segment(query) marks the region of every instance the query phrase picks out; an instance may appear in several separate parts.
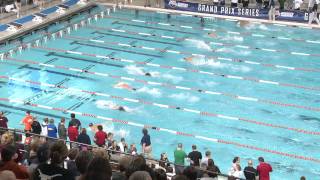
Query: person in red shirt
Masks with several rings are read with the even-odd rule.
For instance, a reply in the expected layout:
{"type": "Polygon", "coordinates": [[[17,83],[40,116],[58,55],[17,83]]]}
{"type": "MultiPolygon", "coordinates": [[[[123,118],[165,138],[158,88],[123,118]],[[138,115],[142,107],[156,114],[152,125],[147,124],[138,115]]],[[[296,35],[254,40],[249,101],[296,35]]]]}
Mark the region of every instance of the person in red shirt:
{"type": "MultiPolygon", "coordinates": [[[[33,117],[31,115],[30,111],[27,111],[26,114],[26,116],[22,119],[21,124],[24,124],[25,128],[24,127],[25,132],[31,132],[31,126],[33,121],[33,117]]],[[[31,134],[26,134],[26,137],[29,137],[30,135],[31,134]]]]}
{"type": "Polygon", "coordinates": [[[2,149],[1,153],[2,161],[0,164],[0,172],[8,170],[8,171],[12,171],[15,175],[17,179],[29,179],[29,175],[25,166],[18,165],[15,161],[15,160],[18,156],[16,152],[16,147],[12,145],[7,145],[2,149]]]}
{"type": "MultiPolygon", "coordinates": [[[[68,134],[69,140],[72,141],[76,142],[79,134],[77,125],[75,124],[71,126],[68,128],[68,134]]],[[[70,148],[72,148],[72,143],[70,142],[70,148]]]]}
{"type": "Polygon", "coordinates": [[[98,131],[96,133],[94,138],[95,138],[94,142],[98,145],[97,146],[101,147],[105,146],[106,141],[107,137],[107,133],[103,131],[103,127],[100,125],[98,125],[98,131]]]}
{"type": "Polygon", "coordinates": [[[262,157],[260,157],[258,158],[259,164],[257,167],[257,169],[259,176],[259,180],[270,180],[270,176],[269,173],[272,172],[272,168],[270,164],[264,162],[264,158],[262,157]]]}

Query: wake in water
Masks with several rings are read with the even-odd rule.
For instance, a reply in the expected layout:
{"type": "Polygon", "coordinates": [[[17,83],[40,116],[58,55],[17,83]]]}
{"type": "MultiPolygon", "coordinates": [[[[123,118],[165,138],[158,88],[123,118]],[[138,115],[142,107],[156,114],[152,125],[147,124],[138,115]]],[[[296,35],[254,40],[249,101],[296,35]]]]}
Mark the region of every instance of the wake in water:
{"type": "Polygon", "coordinates": [[[107,109],[116,110],[128,112],[132,112],[133,110],[134,109],[129,109],[131,108],[125,106],[121,106],[112,101],[99,100],[95,102],[96,107],[102,109],[107,109]]]}
{"type": "Polygon", "coordinates": [[[169,80],[174,83],[178,83],[184,80],[185,79],[181,76],[176,76],[169,74],[163,74],[161,77],[167,80],[169,80]]]}
{"type": "Polygon", "coordinates": [[[188,42],[187,45],[193,47],[197,47],[195,48],[208,51],[212,51],[212,48],[208,44],[201,40],[195,40],[194,39],[186,41],[188,42]]]}
{"type": "Polygon", "coordinates": [[[149,88],[145,86],[137,90],[138,93],[146,93],[154,97],[159,98],[162,96],[162,91],[161,93],[160,89],[156,88],[149,88]]]}
{"type": "Polygon", "coordinates": [[[137,75],[150,76],[155,77],[159,77],[160,75],[160,73],[155,71],[148,72],[144,71],[143,67],[138,67],[134,65],[128,65],[130,66],[126,66],[125,69],[126,70],[128,74],[137,75]]]}
{"type": "Polygon", "coordinates": [[[168,97],[175,99],[176,100],[185,100],[191,103],[194,103],[199,101],[200,99],[199,97],[191,95],[190,93],[180,93],[176,94],[173,94],[168,97]]]}

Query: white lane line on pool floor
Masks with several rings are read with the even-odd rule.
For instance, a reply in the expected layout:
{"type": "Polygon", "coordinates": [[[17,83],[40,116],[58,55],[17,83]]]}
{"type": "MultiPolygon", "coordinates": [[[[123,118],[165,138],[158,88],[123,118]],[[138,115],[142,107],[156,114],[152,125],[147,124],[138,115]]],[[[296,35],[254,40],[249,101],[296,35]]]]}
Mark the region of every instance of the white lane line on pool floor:
{"type": "MultiPolygon", "coordinates": [[[[248,81],[257,83],[261,83],[265,84],[281,86],[286,87],[291,87],[308,90],[316,91],[320,91],[320,87],[310,87],[296,84],[284,83],[274,81],[266,80],[259,79],[251,77],[246,77],[236,76],[239,77],[239,80],[248,81]]],[[[55,48],[41,47],[34,47],[32,48],[39,49],[40,49],[48,51],[62,52],[67,53],[67,50],[55,48]]],[[[215,76],[225,78],[234,79],[232,75],[225,74],[213,73],[212,76],[215,76]]],[[[78,52],[83,54],[82,55],[82,56],[86,56],[95,57],[99,55],[95,54],[90,54],[82,52],[78,52]]],[[[188,69],[188,71],[196,73],[199,73],[199,70],[193,69],[188,69]]],[[[122,59],[120,58],[114,58],[114,56],[112,60],[110,57],[111,60],[122,61],[122,59]]],[[[164,68],[168,68],[172,69],[173,66],[164,66],[166,67],[164,68]]],[[[141,63],[145,64],[147,63],[141,62],[137,62],[135,63],[141,64],[141,63]]],[[[164,67],[163,65],[160,65],[160,67],[164,67]]]]}
{"type": "MultiPolygon", "coordinates": [[[[231,46],[235,47],[244,48],[244,47],[248,49],[256,50],[260,51],[259,50],[272,52],[283,53],[287,53],[293,55],[300,55],[305,53],[293,52],[293,53],[289,51],[286,50],[270,49],[255,47],[253,47],[242,45],[230,43],[226,43],[207,41],[203,41],[206,43],[222,46],[231,46]]],[[[156,38],[157,37],[168,39],[177,39],[175,40],[181,41],[181,38],[170,36],[165,36],[154,34],[156,38]]],[[[109,28],[107,28],[96,26],[90,25],[88,28],[109,30],[109,28]]],[[[139,32],[130,31],[126,30],[122,30],[123,31],[125,31],[122,33],[128,33],[130,34],[139,35],[139,32]]],[[[121,30],[121,29],[110,29],[114,31],[121,32],[121,30]]],[[[237,34],[237,32],[228,31],[228,33],[233,34],[237,34]]],[[[194,39],[187,39],[189,38],[183,40],[194,41],[198,41],[194,39]]],[[[310,54],[308,55],[315,56],[320,56],[320,54],[310,54]]]]}
{"type": "MultiPolygon", "coordinates": [[[[195,88],[195,87],[178,86],[173,84],[148,81],[137,79],[127,77],[119,76],[111,75],[113,74],[94,72],[88,71],[84,71],[80,69],[77,69],[63,66],[59,66],[59,68],[61,68],[65,70],[67,70],[86,73],[101,76],[119,79],[126,80],[133,82],[138,82],[138,83],[154,85],[172,89],[178,89],[182,90],[189,91],[214,95],[222,95],[226,97],[242,100],[251,101],[253,97],[249,97],[239,96],[241,97],[240,99],[238,95],[232,94],[227,94],[222,92],[218,92],[208,91],[204,89],[195,88]]],[[[313,111],[320,111],[320,108],[315,107],[311,107],[293,104],[285,103],[274,101],[268,100],[258,99],[258,103],[262,103],[274,105],[285,107],[290,107],[308,110],[313,111]]],[[[21,60],[10,58],[8,58],[8,60],[25,63],[33,64],[37,64],[40,66],[38,62],[26,60],[21,60]]],[[[290,84],[283,84],[286,86],[290,86],[290,84]]],[[[57,68],[58,66],[56,65],[52,68],[57,68]]],[[[3,78],[5,77],[7,76],[3,76],[3,78]]]]}
{"type": "MultiPolygon", "coordinates": [[[[81,116],[94,118],[96,119],[100,119],[113,122],[114,123],[129,125],[138,127],[142,127],[150,129],[157,131],[161,131],[173,134],[187,137],[192,138],[200,139],[222,144],[231,145],[238,147],[249,149],[262,152],[274,154],[280,156],[291,157],[289,158],[297,159],[314,162],[316,163],[320,163],[320,159],[298,155],[295,153],[291,154],[274,150],[272,150],[268,149],[240,143],[236,142],[230,141],[214,138],[212,138],[196,135],[189,133],[172,130],[166,128],[158,127],[150,125],[146,125],[130,121],[122,120],[109,117],[106,117],[98,115],[85,112],[70,111],[70,110],[64,108],[58,107],[54,107],[46,106],[45,110],[46,109],[49,109],[55,111],[66,113],[73,113],[77,114],[81,116]]],[[[24,106],[30,106],[34,108],[43,108],[43,105],[39,104],[31,103],[27,103],[22,100],[16,99],[12,99],[0,97],[0,101],[11,102],[15,102],[20,104],[24,106]]],[[[302,131],[304,130],[296,129],[298,131],[302,131]]]]}
{"type": "MultiPolygon", "coordinates": [[[[141,103],[145,105],[154,106],[167,109],[171,107],[176,110],[181,111],[198,114],[205,116],[209,114],[215,114],[216,117],[223,119],[240,121],[245,118],[243,118],[220,114],[216,114],[211,112],[201,111],[194,109],[185,108],[181,106],[170,105],[161,103],[151,102],[141,99],[125,98],[127,97],[116,96],[104,93],[99,93],[101,94],[105,97],[113,98],[113,99],[125,101],[135,103],[141,103]]],[[[292,127],[286,127],[282,125],[270,124],[271,123],[265,124],[263,122],[252,120],[250,121],[252,122],[245,121],[248,123],[253,123],[258,125],[267,126],[273,128],[278,128],[280,127],[289,130],[296,129],[292,127]]],[[[62,89],[70,90],[91,94],[95,94],[97,96],[98,92],[89,91],[75,88],[70,88],[63,86],[56,86],[53,84],[49,84],[49,87],[52,87],[62,89]]],[[[24,82],[33,84],[37,84],[45,86],[48,86],[48,84],[44,84],[40,82],[33,81],[16,78],[14,78],[19,80],[19,82],[24,82]]],[[[10,81],[10,78],[6,76],[0,76],[0,78],[5,79],[9,79],[10,81]]],[[[248,98],[246,97],[241,96],[241,100],[242,99],[248,100],[248,98]]],[[[250,101],[251,101],[255,98],[249,98],[250,101]]],[[[316,132],[318,136],[319,134],[320,136],[320,132],[316,132]]],[[[301,129],[305,132],[306,130],[301,129]]]]}
{"type": "MultiPolygon", "coordinates": [[[[302,39],[288,38],[284,37],[280,38],[272,36],[266,36],[266,35],[244,32],[234,32],[238,35],[246,36],[261,37],[266,38],[270,38],[274,39],[274,38],[282,40],[296,41],[308,43],[313,43],[309,41],[313,41],[314,40],[302,39]]],[[[157,24],[161,25],[177,27],[181,26],[182,25],[175,24],[171,24],[158,22],[152,21],[146,21],[142,23],[149,24],[157,24]]],[[[111,16],[107,16],[103,18],[116,19],[117,19],[125,21],[131,22],[133,21],[132,19],[122,18],[111,16]]],[[[188,26],[191,27],[193,29],[206,31],[209,28],[196,27],[188,26]]],[[[225,30],[220,28],[219,30],[214,30],[218,32],[223,32],[227,33],[231,31],[225,30]]],[[[279,24],[275,24],[273,25],[280,26],[287,26],[285,25],[279,24]]],[[[210,17],[209,16],[208,19],[213,19],[210,17]]],[[[206,18],[207,18],[207,17],[203,17],[206,18]]]]}

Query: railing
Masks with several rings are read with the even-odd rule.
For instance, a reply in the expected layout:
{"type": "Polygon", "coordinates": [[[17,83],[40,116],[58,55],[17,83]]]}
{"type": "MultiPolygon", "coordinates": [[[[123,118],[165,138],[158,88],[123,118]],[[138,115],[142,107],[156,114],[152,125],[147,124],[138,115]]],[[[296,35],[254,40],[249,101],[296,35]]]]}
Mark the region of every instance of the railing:
{"type": "MultiPolygon", "coordinates": [[[[25,132],[21,130],[17,129],[4,128],[0,127],[0,132],[10,132],[12,133],[14,137],[13,139],[15,144],[17,143],[15,137],[20,134],[21,135],[31,135],[31,139],[33,135],[34,136],[41,138],[49,139],[53,141],[57,141],[61,140],[65,141],[66,145],[68,143],[70,147],[75,145],[73,144],[75,144],[80,147],[82,146],[86,146],[89,149],[102,148],[95,145],[90,145],[73,141],[45,136],[29,132],[25,132]]],[[[110,156],[110,159],[112,159],[112,156],[125,156],[136,157],[136,155],[133,155],[129,153],[122,152],[109,149],[105,149],[110,156]],[[115,153],[115,155],[109,154],[111,153],[115,153]]],[[[166,163],[172,165],[177,165],[172,162],[164,161],[156,159],[149,158],[145,157],[149,165],[150,163],[154,165],[155,165],[155,163],[159,164],[161,162],[166,163]]],[[[213,174],[217,174],[220,178],[225,178],[229,177],[229,176],[225,174],[221,174],[214,172],[206,170],[203,170],[197,167],[194,168],[200,171],[213,174]]],[[[120,163],[116,162],[112,162],[112,164],[114,164],[118,165],[120,163]]],[[[246,179],[238,178],[236,179],[240,180],[244,180],[246,179]]],[[[24,151],[25,153],[29,153],[30,152],[24,151]]],[[[29,144],[25,145],[28,146],[29,144]]],[[[183,167],[188,167],[186,166],[185,166],[183,167]]]]}

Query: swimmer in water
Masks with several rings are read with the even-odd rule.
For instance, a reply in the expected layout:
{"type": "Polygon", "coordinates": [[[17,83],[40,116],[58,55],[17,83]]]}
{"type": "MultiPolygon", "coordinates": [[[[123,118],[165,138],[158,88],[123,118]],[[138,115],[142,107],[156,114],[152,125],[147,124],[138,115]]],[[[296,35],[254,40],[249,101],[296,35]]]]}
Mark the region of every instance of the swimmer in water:
{"type": "Polygon", "coordinates": [[[193,58],[195,57],[191,56],[190,57],[186,57],[183,59],[187,62],[192,63],[193,62],[193,58]]]}
{"type": "Polygon", "coordinates": [[[135,91],[138,89],[131,87],[128,83],[122,82],[117,83],[115,86],[114,84],[114,88],[126,89],[129,90],[135,91]]]}
{"type": "Polygon", "coordinates": [[[209,32],[211,33],[208,33],[208,36],[212,38],[217,38],[217,34],[213,32],[209,32]]]}

